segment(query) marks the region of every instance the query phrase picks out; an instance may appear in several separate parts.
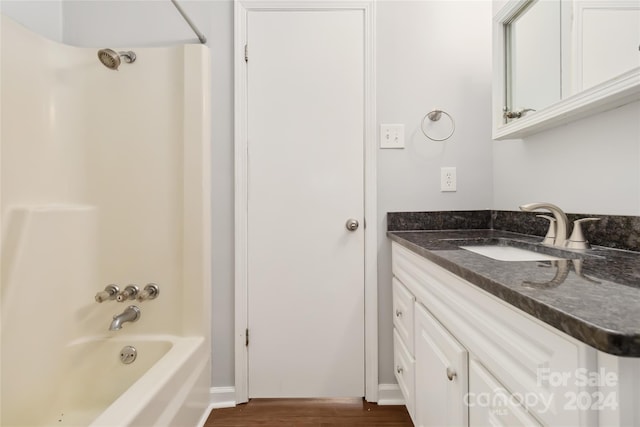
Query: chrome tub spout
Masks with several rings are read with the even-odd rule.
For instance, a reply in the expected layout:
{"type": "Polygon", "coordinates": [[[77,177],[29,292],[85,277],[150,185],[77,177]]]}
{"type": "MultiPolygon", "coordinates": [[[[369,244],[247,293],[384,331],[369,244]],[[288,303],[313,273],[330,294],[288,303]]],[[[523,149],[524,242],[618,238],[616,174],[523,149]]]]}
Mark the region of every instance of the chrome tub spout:
{"type": "Polygon", "coordinates": [[[120,330],[123,324],[127,322],[135,322],[140,318],[141,312],[137,306],[131,305],[124,310],[121,314],[115,315],[113,316],[113,320],[110,325],[109,330],[111,331],[120,330]]]}

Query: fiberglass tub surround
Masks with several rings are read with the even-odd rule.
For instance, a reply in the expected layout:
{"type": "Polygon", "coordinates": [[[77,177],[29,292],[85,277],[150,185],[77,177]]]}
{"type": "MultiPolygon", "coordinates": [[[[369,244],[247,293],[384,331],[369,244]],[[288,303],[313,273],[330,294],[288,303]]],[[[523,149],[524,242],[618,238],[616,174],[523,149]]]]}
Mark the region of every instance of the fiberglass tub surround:
{"type": "Polygon", "coordinates": [[[68,47],[42,38],[2,16],[2,155],[1,162],[2,276],[2,425],[169,425],[173,422],[195,424],[202,415],[208,402],[209,348],[208,141],[208,55],[206,47],[191,45],[160,48],[113,49],[136,52],[136,61],[122,60],[118,71],[105,67],[97,57],[98,49],[68,47]],[[149,282],[159,285],[158,298],[95,301],[95,295],[110,284],[117,284],[121,291],[133,283],[142,291],[149,282]],[[120,330],[109,330],[115,316],[134,304],[140,309],[139,320],[120,323],[120,330]],[[138,358],[128,366],[118,361],[120,350],[128,345],[138,348],[138,358]],[[170,394],[162,387],[173,385],[170,394]]]}

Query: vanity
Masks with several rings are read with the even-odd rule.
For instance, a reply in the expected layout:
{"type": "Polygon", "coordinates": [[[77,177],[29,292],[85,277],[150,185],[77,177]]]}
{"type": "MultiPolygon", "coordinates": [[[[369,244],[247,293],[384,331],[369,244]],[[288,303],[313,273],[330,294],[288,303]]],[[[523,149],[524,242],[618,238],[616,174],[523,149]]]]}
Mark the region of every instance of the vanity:
{"type": "MultiPolygon", "coordinates": [[[[463,220],[464,224],[431,224],[416,231],[414,226],[390,228],[388,233],[392,246],[394,349],[394,373],[415,426],[640,426],[640,253],[596,246],[588,250],[564,250],[541,245],[541,237],[484,227],[476,220],[463,220]],[[471,248],[506,247],[506,260],[494,259],[491,251],[483,256],[471,248]],[[524,260],[513,260],[513,253],[523,251],[524,260]]],[[[434,216],[460,218],[460,213],[434,213],[434,216]]],[[[476,217],[468,212],[461,216],[476,217]]]]}

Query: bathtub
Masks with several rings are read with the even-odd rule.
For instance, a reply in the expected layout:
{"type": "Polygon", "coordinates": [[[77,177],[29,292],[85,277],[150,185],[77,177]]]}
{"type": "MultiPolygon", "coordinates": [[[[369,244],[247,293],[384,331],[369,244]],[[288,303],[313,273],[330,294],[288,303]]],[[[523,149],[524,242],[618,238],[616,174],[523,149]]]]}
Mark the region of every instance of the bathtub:
{"type": "Polygon", "coordinates": [[[30,415],[31,419],[23,419],[24,425],[49,426],[106,426],[110,427],[141,426],[195,426],[206,408],[207,379],[205,374],[208,357],[202,337],[179,337],[168,335],[109,336],[81,338],[72,342],[65,348],[56,395],[49,408],[35,411],[40,413],[30,415]],[[137,351],[137,358],[130,365],[120,362],[120,353],[124,346],[134,346],[137,351]],[[203,404],[193,404],[199,401],[203,404]]]}

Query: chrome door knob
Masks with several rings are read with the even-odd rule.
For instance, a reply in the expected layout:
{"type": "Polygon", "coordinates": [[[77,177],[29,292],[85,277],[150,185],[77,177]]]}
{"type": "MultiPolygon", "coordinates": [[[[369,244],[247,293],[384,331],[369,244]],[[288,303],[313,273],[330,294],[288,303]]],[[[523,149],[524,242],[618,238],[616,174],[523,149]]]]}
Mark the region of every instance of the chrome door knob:
{"type": "Polygon", "coordinates": [[[355,219],[348,219],[345,226],[346,226],[347,230],[352,231],[353,231],[357,230],[359,226],[359,222],[355,219]]]}

